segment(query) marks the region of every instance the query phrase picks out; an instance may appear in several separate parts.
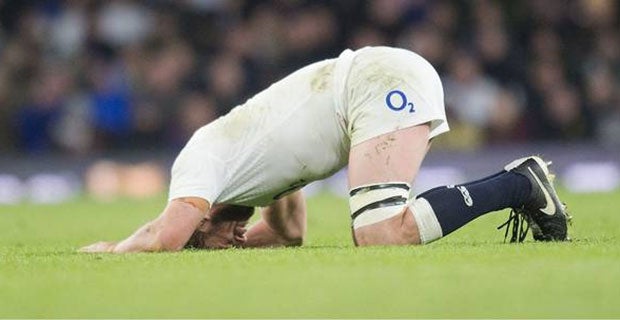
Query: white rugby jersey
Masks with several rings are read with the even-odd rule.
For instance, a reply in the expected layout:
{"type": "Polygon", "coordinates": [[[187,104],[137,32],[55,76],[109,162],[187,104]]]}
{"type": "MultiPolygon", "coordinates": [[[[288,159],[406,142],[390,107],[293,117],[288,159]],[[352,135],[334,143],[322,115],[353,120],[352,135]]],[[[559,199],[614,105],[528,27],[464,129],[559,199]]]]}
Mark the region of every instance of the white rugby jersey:
{"type": "Polygon", "coordinates": [[[313,181],[328,177],[347,165],[350,147],[374,137],[400,129],[428,122],[432,125],[429,139],[449,130],[445,115],[442,84],[434,68],[424,59],[410,51],[386,47],[367,47],[356,51],[346,50],[337,58],[321,61],[305,67],[278,81],[226,115],[197,130],[177,158],[173,166],[169,198],[190,197],[204,198],[211,203],[225,203],[252,206],[265,206],[285,195],[313,181]]]}

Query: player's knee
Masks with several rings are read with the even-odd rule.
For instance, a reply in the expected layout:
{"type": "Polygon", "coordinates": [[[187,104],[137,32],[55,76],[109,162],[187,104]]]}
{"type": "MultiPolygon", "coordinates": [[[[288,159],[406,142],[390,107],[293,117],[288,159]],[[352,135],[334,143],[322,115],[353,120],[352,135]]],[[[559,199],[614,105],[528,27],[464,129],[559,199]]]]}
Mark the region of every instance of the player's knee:
{"type": "Polygon", "coordinates": [[[413,217],[407,206],[410,186],[406,183],[385,183],[364,186],[353,189],[350,193],[350,203],[354,241],[358,246],[379,245],[396,245],[415,244],[419,243],[419,238],[413,217]]]}

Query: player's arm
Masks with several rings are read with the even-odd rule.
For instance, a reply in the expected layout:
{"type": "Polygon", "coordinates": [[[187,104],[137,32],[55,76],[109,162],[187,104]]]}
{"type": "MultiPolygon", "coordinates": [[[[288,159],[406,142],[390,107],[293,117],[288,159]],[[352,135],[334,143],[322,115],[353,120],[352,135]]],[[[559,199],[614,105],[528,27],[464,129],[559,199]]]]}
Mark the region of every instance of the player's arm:
{"type": "Polygon", "coordinates": [[[290,246],[301,246],[306,233],[306,207],[305,200],[301,191],[297,191],[278,200],[270,206],[266,207],[261,210],[261,219],[256,223],[250,227],[246,234],[246,238],[243,247],[267,247],[290,246]]]}
{"type": "Polygon", "coordinates": [[[206,200],[198,198],[191,197],[189,198],[181,198],[170,201],[160,216],[154,220],[141,227],[126,239],[119,242],[99,242],[83,248],[79,251],[86,252],[111,252],[115,253],[138,252],[175,251],[182,249],[193,233],[201,223],[206,214],[209,210],[209,204],[206,200]]]}

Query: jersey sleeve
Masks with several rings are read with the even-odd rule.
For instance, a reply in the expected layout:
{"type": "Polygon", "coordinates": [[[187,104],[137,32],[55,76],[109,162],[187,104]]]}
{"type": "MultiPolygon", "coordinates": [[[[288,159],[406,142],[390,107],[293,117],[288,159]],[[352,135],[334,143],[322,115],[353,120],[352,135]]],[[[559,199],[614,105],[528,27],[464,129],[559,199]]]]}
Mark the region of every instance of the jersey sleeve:
{"type": "Polygon", "coordinates": [[[180,153],[173,164],[171,172],[171,178],[169,194],[169,200],[185,197],[197,197],[207,200],[211,205],[215,203],[221,192],[223,166],[218,159],[209,155],[189,143],[180,153]]]}

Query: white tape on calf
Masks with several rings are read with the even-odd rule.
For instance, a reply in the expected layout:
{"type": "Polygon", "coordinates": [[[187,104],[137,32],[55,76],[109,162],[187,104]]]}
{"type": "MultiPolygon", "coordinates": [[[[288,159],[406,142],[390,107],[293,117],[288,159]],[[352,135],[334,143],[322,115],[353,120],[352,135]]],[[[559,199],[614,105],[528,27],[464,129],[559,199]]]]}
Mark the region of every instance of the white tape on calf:
{"type": "Polygon", "coordinates": [[[395,183],[390,183],[370,185],[359,187],[350,191],[350,206],[354,229],[373,224],[390,218],[402,212],[408,200],[409,192],[409,185],[406,183],[399,182],[395,183]]]}
{"type": "Polygon", "coordinates": [[[401,204],[403,205],[391,206],[368,210],[360,214],[360,215],[353,219],[353,228],[358,230],[358,228],[376,223],[386,220],[402,212],[405,207],[405,204],[401,204]]]}
{"type": "Polygon", "coordinates": [[[428,201],[423,198],[418,198],[413,200],[409,207],[411,210],[418,227],[421,243],[424,244],[437,240],[443,236],[442,230],[434,211],[428,201]]]}

